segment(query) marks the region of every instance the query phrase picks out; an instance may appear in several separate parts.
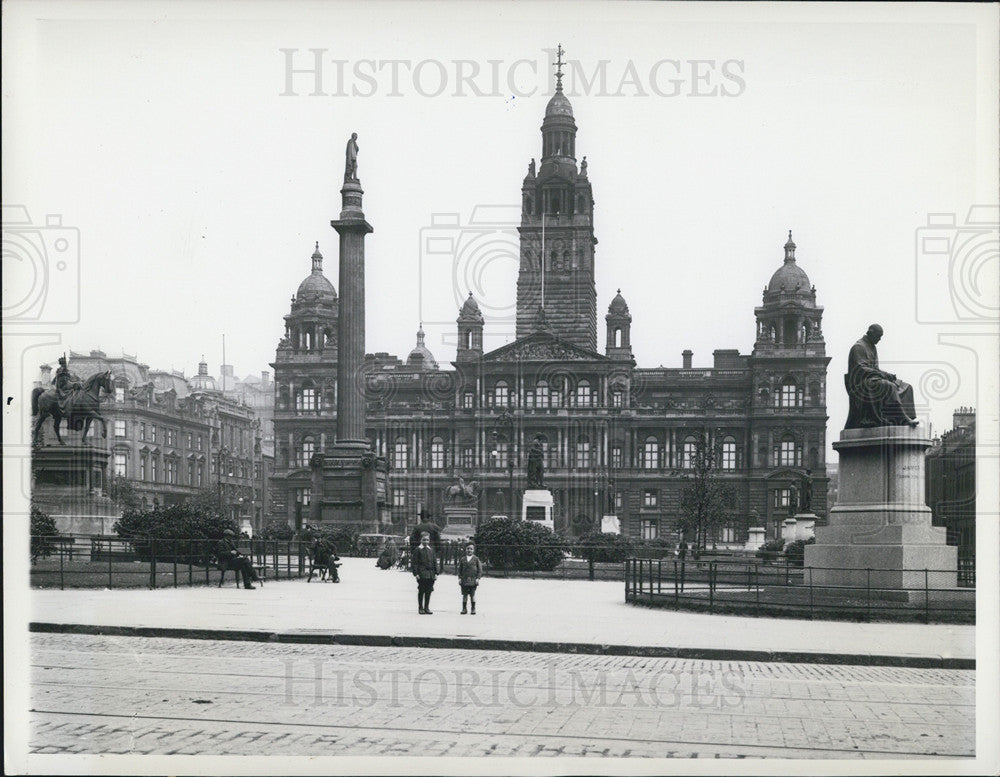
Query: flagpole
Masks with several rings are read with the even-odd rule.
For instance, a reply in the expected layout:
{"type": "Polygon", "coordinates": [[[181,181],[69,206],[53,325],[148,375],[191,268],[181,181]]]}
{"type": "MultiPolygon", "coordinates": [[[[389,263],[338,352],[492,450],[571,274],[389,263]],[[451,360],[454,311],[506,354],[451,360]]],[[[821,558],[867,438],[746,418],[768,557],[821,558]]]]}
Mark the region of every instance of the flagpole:
{"type": "Polygon", "coordinates": [[[226,387],[226,381],[225,366],[226,362],[225,345],[225,336],[223,333],[222,338],[222,365],[221,369],[222,375],[222,390],[224,396],[226,387]]]}
{"type": "Polygon", "coordinates": [[[542,220],[541,243],[541,307],[544,308],[545,294],[545,262],[546,258],[545,249],[545,218],[544,205],[543,207],[542,220]]]}

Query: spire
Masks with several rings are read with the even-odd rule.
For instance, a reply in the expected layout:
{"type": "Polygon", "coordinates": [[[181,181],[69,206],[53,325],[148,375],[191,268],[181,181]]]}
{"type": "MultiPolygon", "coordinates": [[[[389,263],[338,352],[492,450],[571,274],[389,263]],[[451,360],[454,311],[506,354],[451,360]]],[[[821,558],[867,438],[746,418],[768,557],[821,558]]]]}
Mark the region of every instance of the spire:
{"type": "Polygon", "coordinates": [[[562,70],[562,55],[565,53],[560,44],[557,45],[557,62],[552,64],[556,64],[556,85],[555,90],[560,93],[563,91],[562,82],[563,71],[562,70]]]}
{"type": "Polygon", "coordinates": [[[784,246],[785,252],[785,262],[795,262],[795,253],[796,245],[792,238],[792,231],[789,229],[788,240],[784,246]]]}
{"type": "Polygon", "coordinates": [[[315,242],[315,250],[312,256],[312,273],[322,273],[322,265],[323,257],[319,250],[318,241],[315,242]]]}

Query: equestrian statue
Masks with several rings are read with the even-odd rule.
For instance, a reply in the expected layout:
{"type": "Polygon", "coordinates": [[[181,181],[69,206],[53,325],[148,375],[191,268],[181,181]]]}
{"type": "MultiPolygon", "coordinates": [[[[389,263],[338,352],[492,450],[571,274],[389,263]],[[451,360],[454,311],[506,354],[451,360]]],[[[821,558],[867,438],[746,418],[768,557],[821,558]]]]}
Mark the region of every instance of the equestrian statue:
{"type": "Polygon", "coordinates": [[[82,443],[87,446],[87,437],[92,421],[97,420],[101,421],[102,437],[107,438],[107,425],[99,410],[102,389],[107,394],[113,394],[113,384],[110,370],[94,374],[82,382],[76,379],[69,370],[65,356],[59,358],[59,367],[53,380],[54,389],[35,388],[32,393],[32,414],[36,419],[33,431],[33,445],[40,445],[42,424],[47,417],[52,417],[54,431],[59,444],[66,445],[60,434],[61,419],[66,418],[68,430],[82,431],[82,443]]]}

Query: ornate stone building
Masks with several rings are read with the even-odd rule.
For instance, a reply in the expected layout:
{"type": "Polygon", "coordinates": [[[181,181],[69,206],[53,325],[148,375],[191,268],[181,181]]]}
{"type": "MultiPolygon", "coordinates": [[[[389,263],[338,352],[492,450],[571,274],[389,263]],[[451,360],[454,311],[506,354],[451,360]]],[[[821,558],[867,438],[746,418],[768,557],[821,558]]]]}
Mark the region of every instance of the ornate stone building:
{"type": "Polygon", "coordinates": [[[926,503],[933,511],[933,525],[946,527],[947,543],[958,547],[960,578],[967,583],[974,583],[975,554],[976,484],[976,416],[974,408],[960,407],[953,413],[953,428],[943,433],[926,455],[926,474],[925,481],[926,503]]]}
{"type": "MultiPolygon", "coordinates": [[[[100,409],[108,424],[108,439],[100,439],[100,424],[91,425],[90,443],[109,447],[111,455],[108,477],[117,474],[130,479],[146,507],[179,503],[207,488],[218,489],[233,519],[257,531],[270,511],[267,485],[274,459],[263,454],[260,442],[260,423],[251,407],[222,394],[202,360],[198,374],[187,380],[182,372],[153,370],[133,356],[110,357],[96,349],[87,354],[69,353],[70,370],[82,378],[110,369],[114,378],[115,396],[100,409]]],[[[42,365],[39,386],[51,387],[51,366],[42,365]]]]}
{"type": "MultiPolygon", "coordinates": [[[[765,525],[769,537],[780,536],[781,523],[794,512],[793,495],[808,470],[813,474],[812,509],[822,520],[826,514],[826,356],[816,291],[797,262],[796,247],[789,233],[782,262],[764,289],[761,305],[755,308],[756,339],[752,354],[717,349],[711,366],[694,367],[692,352],[684,351],[680,368],[638,368],[631,350],[631,313],[620,290],[606,307],[603,350],[598,342],[593,195],[585,158],[578,164],[574,112],[559,84],[544,113],[540,166],[532,160],[523,182],[515,341],[487,353],[483,348],[484,317],[471,293],[456,318],[457,351],[452,369],[441,369],[425,344],[422,329],[406,362],[381,352],[366,360],[367,435],[390,464],[391,531],[399,531],[423,510],[439,519],[446,489],[461,477],[479,488],[479,517],[521,511],[527,448],[537,433],[546,441],[546,485],[554,492],[556,529],[573,535],[600,528],[600,517],[615,513],[629,536],[675,538],[681,498],[698,435],[708,434],[718,454],[718,477],[732,484],[735,495],[728,523],[716,533],[716,542],[743,542],[748,525],[765,525]]],[[[310,272],[293,299],[275,361],[276,513],[296,526],[310,498],[309,459],[332,442],[335,426],[337,292],[323,274],[318,248],[310,272]]]]}

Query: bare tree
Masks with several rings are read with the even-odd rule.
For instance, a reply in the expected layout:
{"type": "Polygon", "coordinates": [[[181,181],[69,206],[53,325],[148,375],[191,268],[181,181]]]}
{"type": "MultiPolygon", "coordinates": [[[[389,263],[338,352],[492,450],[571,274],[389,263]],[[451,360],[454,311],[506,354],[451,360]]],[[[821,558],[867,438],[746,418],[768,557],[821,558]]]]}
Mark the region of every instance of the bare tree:
{"type": "Polygon", "coordinates": [[[717,430],[712,442],[707,428],[703,427],[696,435],[693,450],[684,450],[684,467],[677,473],[688,481],[683,488],[680,501],[681,513],[677,526],[685,533],[694,532],[694,549],[704,549],[708,538],[714,529],[724,524],[731,514],[735,501],[735,491],[730,485],[720,480],[718,474],[721,463],[721,430],[717,430]]]}

